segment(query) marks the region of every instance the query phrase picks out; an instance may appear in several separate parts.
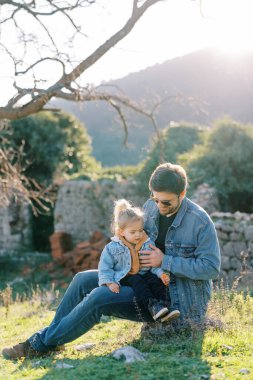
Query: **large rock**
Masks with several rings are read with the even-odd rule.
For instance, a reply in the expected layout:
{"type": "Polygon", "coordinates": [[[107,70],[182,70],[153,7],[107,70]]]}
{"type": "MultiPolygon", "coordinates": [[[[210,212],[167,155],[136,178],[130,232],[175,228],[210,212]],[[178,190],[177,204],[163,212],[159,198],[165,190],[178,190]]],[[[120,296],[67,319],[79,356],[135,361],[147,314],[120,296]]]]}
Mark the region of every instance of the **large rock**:
{"type": "Polygon", "coordinates": [[[245,235],[245,239],[248,241],[252,241],[253,243],[253,225],[249,226],[248,225],[245,229],[244,233],[245,235]]]}

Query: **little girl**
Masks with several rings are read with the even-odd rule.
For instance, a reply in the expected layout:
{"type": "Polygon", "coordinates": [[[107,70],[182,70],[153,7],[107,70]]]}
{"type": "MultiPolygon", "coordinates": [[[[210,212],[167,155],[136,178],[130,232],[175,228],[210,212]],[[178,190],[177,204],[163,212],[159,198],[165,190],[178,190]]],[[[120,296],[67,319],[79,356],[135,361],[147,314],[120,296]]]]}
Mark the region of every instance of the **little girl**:
{"type": "Polygon", "coordinates": [[[169,275],[163,272],[162,268],[140,268],[139,259],[139,251],[144,250],[148,250],[150,244],[154,244],[149,238],[143,230],[144,220],[143,212],[138,208],[132,206],[126,199],[122,199],[115,202],[113,218],[113,231],[115,235],[110,243],[106,245],[102,253],[98,267],[99,271],[99,286],[106,285],[113,292],[120,293],[120,285],[131,286],[135,294],[136,300],[148,309],[154,320],[160,319],[161,322],[170,320],[179,317],[180,313],[177,309],[169,312],[168,308],[169,294],[167,287],[169,284],[169,275]]]}

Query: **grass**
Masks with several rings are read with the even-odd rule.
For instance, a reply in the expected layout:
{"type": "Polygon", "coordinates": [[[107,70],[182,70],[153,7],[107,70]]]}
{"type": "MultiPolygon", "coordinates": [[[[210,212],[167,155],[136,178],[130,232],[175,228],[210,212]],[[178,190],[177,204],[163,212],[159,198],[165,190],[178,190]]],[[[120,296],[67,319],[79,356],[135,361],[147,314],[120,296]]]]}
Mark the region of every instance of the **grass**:
{"type": "MultiPolygon", "coordinates": [[[[151,332],[141,336],[142,324],[123,320],[106,318],[88,333],[77,340],[67,345],[66,351],[44,358],[28,360],[8,361],[0,356],[0,379],[60,379],[69,380],[78,379],[123,380],[158,380],[209,379],[213,380],[228,379],[253,379],[253,298],[248,294],[223,289],[216,292],[210,304],[209,318],[220,322],[203,329],[193,326],[192,330],[170,334],[165,330],[163,335],[157,335],[157,329],[151,332]],[[126,365],[124,361],[118,361],[110,356],[113,350],[128,345],[132,345],[147,355],[145,361],[126,365]],[[88,342],[96,343],[94,348],[84,352],[75,351],[75,345],[88,342]],[[66,363],[74,368],[56,369],[57,363],[66,363]]],[[[1,294],[0,319],[0,348],[23,341],[35,331],[49,324],[54,314],[52,310],[58,300],[59,295],[55,290],[33,291],[31,297],[22,300],[18,296],[14,302],[11,288],[7,287],[1,294]]]]}

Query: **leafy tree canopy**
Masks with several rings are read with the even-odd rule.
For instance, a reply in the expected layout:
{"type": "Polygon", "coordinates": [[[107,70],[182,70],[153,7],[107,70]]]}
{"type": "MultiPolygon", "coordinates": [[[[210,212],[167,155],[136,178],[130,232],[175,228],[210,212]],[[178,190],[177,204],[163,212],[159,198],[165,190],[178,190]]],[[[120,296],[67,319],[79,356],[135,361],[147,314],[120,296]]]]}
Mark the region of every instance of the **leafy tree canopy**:
{"type": "Polygon", "coordinates": [[[91,141],[83,125],[73,116],[65,113],[55,112],[47,112],[12,121],[10,127],[10,132],[8,129],[8,144],[14,149],[19,149],[22,145],[23,156],[21,164],[25,167],[24,171],[26,176],[34,179],[39,183],[48,184],[58,175],[72,175],[75,173],[89,173],[96,168],[100,167],[99,165],[91,155],[91,141]]]}
{"type": "Polygon", "coordinates": [[[210,133],[203,145],[196,147],[191,151],[180,157],[180,162],[187,167],[192,186],[195,187],[204,182],[208,183],[216,189],[219,197],[221,208],[226,211],[237,211],[237,210],[249,212],[253,212],[253,179],[252,175],[253,171],[253,125],[242,125],[229,118],[224,118],[217,121],[214,128],[210,133]]]}

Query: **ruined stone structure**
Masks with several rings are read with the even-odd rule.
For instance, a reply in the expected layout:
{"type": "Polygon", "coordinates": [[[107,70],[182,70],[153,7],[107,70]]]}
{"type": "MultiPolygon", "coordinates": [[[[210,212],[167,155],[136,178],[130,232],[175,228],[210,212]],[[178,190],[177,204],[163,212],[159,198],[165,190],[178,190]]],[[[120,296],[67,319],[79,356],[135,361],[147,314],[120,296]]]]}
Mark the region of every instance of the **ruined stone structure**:
{"type": "MultiPolygon", "coordinates": [[[[65,182],[59,189],[54,215],[55,221],[55,232],[64,232],[71,235],[73,246],[90,239],[94,231],[100,231],[107,237],[111,237],[110,226],[114,200],[124,197],[140,207],[146,199],[137,193],[133,181],[127,181],[117,182],[113,180],[104,179],[99,181],[82,180],[65,182]]],[[[203,184],[191,198],[209,212],[215,224],[222,252],[222,278],[231,286],[242,271],[246,273],[253,286],[253,214],[212,212],[216,209],[218,204],[213,190],[203,184]]],[[[13,205],[0,210],[0,249],[7,251],[25,249],[31,249],[32,242],[31,235],[30,212],[28,206],[20,205],[13,205]]]]}
{"type": "Polygon", "coordinates": [[[7,206],[0,208],[0,252],[8,252],[25,249],[30,250],[32,247],[32,237],[31,214],[30,207],[26,204],[20,204],[12,203],[7,206]]]}
{"type": "Polygon", "coordinates": [[[120,198],[126,198],[131,201],[137,206],[141,206],[144,202],[145,198],[139,196],[133,187],[133,183],[125,181],[120,182],[104,179],[100,181],[93,182],[85,180],[65,182],[59,189],[57,199],[54,216],[55,224],[55,231],[63,231],[69,233],[72,237],[73,243],[76,244],[82,241],[89,239],[91,235],[95,230],[99,230],[108,236],[111,236],[110,228],[111,222],[111,217],[113,209],[113,201],[120,198]]]}
{"type": "MultiPolygon", "coordinates": [[[[55,211],[55,231],[63,231],[69,233],[72,237],[74,244],[89,239],[92,233],[96,230],[100,230],[107,236],[111,236],[110,227],[110,218],[112,213],[113,201],[122,197],[126,198],[135,204],[141,206],[146,199],[137,195],[133,184],[126,181],[120,183],[108,180],[103,180],[98,182],[82,181],[70,181],[65,183],[59,190],[55,211]]],[[[238,212],[234,214],[230,213],[213,212],[216,208],[218,203],[213,190],[204,184],[197,191],[191,199],[192,199],[206,209],[210,213],[216,227],[221,248],[222,258],[222,276],[227,284],[231,286],[242,270],[248,272],[250,277],[253,265],[253,214],[245,214],[238,212]]]]}

